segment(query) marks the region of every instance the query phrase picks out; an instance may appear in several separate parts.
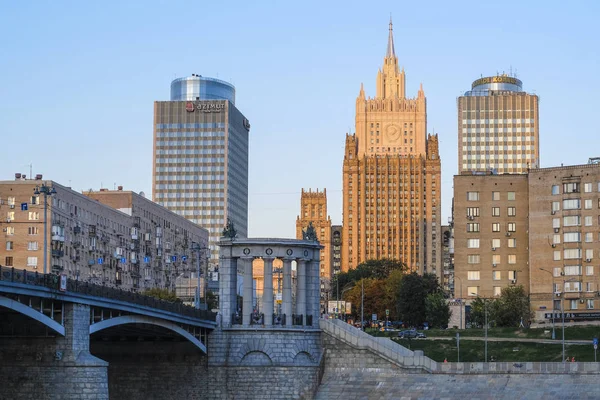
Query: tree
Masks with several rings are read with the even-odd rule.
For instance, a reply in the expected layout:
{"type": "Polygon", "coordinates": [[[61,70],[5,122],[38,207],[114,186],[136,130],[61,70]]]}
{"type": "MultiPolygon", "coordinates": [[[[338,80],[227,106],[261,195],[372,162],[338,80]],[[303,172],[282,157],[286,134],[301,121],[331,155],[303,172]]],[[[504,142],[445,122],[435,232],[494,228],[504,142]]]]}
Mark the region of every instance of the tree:
{"type": "Polygon", "coordinates": [[[176,296],[175,292],[171,291],[168,289],[155,288],[151,288],[144,291],[142,294],[148,296],[167,301],[172,302],[181,302],[181,300],[176,296]]]}
{"type": "MultiPolygon", "coordinates": [[[[485,322],[485,309],[486,305],[485,302],[490,300],[488,300],[478,297],[471,302],[470,319],[471,323],[477,326],[483,326],[485,322]]],[[[491,309],[488,308],[488,313],[491,309]]],[[[491,305],[487,305],[488,307],[491,305]]]]}
{"type": "Polygon", "coordinates": [[[442,292],[440,291],[434,293],[430,293],[427,297],[425,302],[426,314],[427,321],[431,327],[445,328],[447,325],[450,318],[451,312],[448,303],[445,298],[442,292]]]}
{"type": "Polygon", "coordinates": [[[436,277],[432,274],[419,275],[415,272],[403,276],[398,287],[397,302],[397,309],[403,321],[410,326],[417,326],[422,324],[426,319],[426,311],[425,300],[429,294],[437,293],[441,293],[441,287],[438,282],[436,277]]]}
{"type": "Polygon", "coordinates": [[[330,297],[332,299],[337,299],[338,291],[340,296],[342,295],[341,290],[350,284],[359,282],[362,279],[370,279],[383,280],[388,278],[393,271],[403,271],[406,269],[406,265],[396,260],[390,259],[378,259],[376,260],[369,260],[360,264],[354,269],[352,269],[344,273],[337,273],[331,282],[330,297]]]}
{"type": "Polygon", "coordinates": [[[513,327],[518,327],[522,321],[526,325],[531,318],[531,313],[529,297],[525,292],[523,286],[513,286],[502,289],[501,296],[494,302],[493,317],[494,320],[498,326],[513,327]]]}

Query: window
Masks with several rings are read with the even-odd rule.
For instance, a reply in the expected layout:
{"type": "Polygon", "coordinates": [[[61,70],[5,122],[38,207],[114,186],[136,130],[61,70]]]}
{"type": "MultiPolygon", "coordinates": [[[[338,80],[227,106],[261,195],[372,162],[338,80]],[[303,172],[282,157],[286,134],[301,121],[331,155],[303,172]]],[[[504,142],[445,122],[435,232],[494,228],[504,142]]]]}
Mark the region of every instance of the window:
{"type": "Polygon", "coordinates": [[[573,310],[577,310],[578,307],[577,300],[570,300],[570,309],[573,310]]]}
{"type": "Polygon", "coordinates": [[[565,282],[564,287],[564,291],[567,292],[580,292],[581,290],[581,282],[565,282]]]}
{"type": "Polygon", "coordinates": [[[577,259],[581,258],[582,254],[582,253],[581,249],[564,249],[564,257],[563,257],[565,260],[570,259],[577,259]]]}
{"type": "Polygon", "coordinates": [[[480,231],[479,227],[479,223],[468,223],[467,226],[467,232],[478,232],[480,231]]]}
{"type": "Polygon", "coordinates": [[[492,232],[500,232],[500,223],[493,223],[492,226],[492,232]]]}
{"type": "Polygon", "coordinates": [[[38,250],[38,242],[33,241],[29,241],[31,242],[28,242],[28,250],[34,250],[32,251],[38,250]]]}
{"type": "Polygon", "coordinates": [[[589,292],[593,292],[594,290],[594,283],[592,282],[587,282],[586,285],[586,291],[589,292]]]}
{"type": "Polygon", "coordinates": [[[586,274],[587,276],[591,276],[594,275],[594,266],[586,266],[586,274]]]}
{"type": "Polygon", "coordinates": [[[561,242],[561,235],[559,234],[554,234],[553,237],[553,244],[560,244],[561,242]]]}
{"type": "Polygon", "coordinates": [[[566,226],[579,226],[581,225],[581,221],[580,216],[567,216],[563,217],[563,225],[566,226]]]}
{"type": "Polygon", "coordinates": [[[497,254],[493,254],[495,255],[492,255],[492,263],[495,265],[499,265],[501,261],[501,255],[497,254]]]}
{"type": "Polygon", "coordinates": [[[559,185],[552,185],[552,189],[551,193],[552,195],[556,195],[560,194],[560,192],[559,185]]]}
{"type": "Polygon", "coordinates": [[[467,210],[467,217],[477,217],[480,215],[479,212],[479,207],[468,207],[467,210]]]}
{"type": "Polygon", "coordinates": [[[8,256],[6,257],[5,258],[5,266],[12,267],[13,265],[13,258],[12,256],[8,256]]]}
{"type": "Polygon", "coordinates": [[[515,238],[511,238],[507,240],[508,247],[511,248],[516,248],[516,240],[515,238]]]}
{"type": "Polygon", "coordinates": [[[467,201],[479,201],[479,192],[467,192],[467,201]]]}
{"type": "Polygon", "coordinates": [[[560,228],[561,224],[560,223],[560,218],[553,218],[553,224],[552,222],[553,228],[560,228]]]}
{"type": "Polygon", "coordinates": [[[563,200],[563,210],[581,209],[580,203],[580,199],[567,199],[563,200]]]}
{"type": "Polygon", "coordinates": [[[590,243],[593,242],[593,233],[591,232],[587,232],[589,233],[585,233],[585,241],[586,243],[590,243]]]}
{"type": "Polygon", "coordinates": [[[478,287],[476,286],[468,286],[467,289],[468,295],[471,296],[478,296],[478,287]]]}
{"type": "Polygon", "coordinates": [[[13,211],[11,212],[7,212],[7,220],[10,221],[14,221],[15,217],[15,212],[13,211]]]}
{"type": "Polygon", "coordinates": [[[468,271],[468,274],[467,279],[470,280],[480,280],[480,271],[468,271]]]}
{"type": "Polygon", "coordinates": [[[592,221],[592,216],[585,216],[584,218],[584,222],[585,226],[592,226],[593,220],[592,221]]]}
{"type": "Polygon", "coordinates": [[[587,299],[586,302],[586,308],[589,309],[594,309],[594,300],[592,299],[587,299]]]}
{"type": "Polygon", "coordinates": [[[7,241],[6,244],[6,250],[13,250],[13,242],[11,241],[7,241]]]}
{"type": "Polygon", "coordinates": [[[591,199],[587,199],[585,200],[584,201],[584,209],[592,209],[592,207],[593,203],[591,199]]]}
{"type": "Polygon", "coordinates": [[[594,251],[593,249],[586,249],[586,257],[584,258],[591,260],[593,259],[593,255],[594,251]]]}
{"type": "Polygon", "coordinates": [[[508,271],[508,279],[512,281],[512,280],[516,280],[517,278],[516,272],[518,271],[511,270],[513,271],[508,271]]]}
{"type": "Polygon", "coordinates": [[[584,192],[587,193],[591,193],[592,191],[592,183],[585,183],[584,186],[584,192]]]}
{"type": "Polygon", "coordinates": [[[500,216],[500,207],[492,207],[492,216],[496,217],[500,216]]]}
{"type": "Polygon", "coordinates": [[[555,212],[560,211],[560,203],[559,201],[555,201],[553,202],[552,203],[552,211],[555,212]]]}
{"type": "Polygon", "coordinates": [[[508,255],[508,264],[516,264],[516,255],[512,254],[514,255],[508,255]]]}
{"type": "Polygon", "coordinates": [[[501,292],[502,288],[499,286],[494,286],[493,289],[493,295],[496,296],[501,296],[501,292]]]}
{"type": "Polygon", "coordinates": [[[507,231],[510,232],[516,232],[516,224],[515,222],[511,222],[507,224],[507,231]]]}
{"type": "Polygon", "coordinates": [[[480,255],[476,254],[472,254],[467,256],[467,260],[468,264],[479,264],[480,262],[480,255]]]}
{"type": "Polygon", "coordinates": [[[581,275],[581,266],[565,266],[564,269],[564,275],[569,276],[576,276],[581,275]]]}
{"type": "Polygon", "coordinates": [[[563,235],[563,239],[564,243],[576,243],[581,242],[581,233],[577,232],[570,232],[568,233],[564,233],[563,235]]]}
{"type": "Polygon", "coordinates": [[[553,303],[553,310],[560,310],[561,308],[561,300],[554,300],[553,303]]]}
{"type": "Polygon", "coordinates": [[[561,260],[561,251],[559,250],[555,250],[553,253],[553,259],[554,261],[558,261],[561,260]]]}
{"type": "Polygon", "coordinates": [[[36,257],[27,257],[27,266],[37,268],[38,262],[38,258],[36,257]]]}
{"type": "Polygon", "coordinates": [[[500,248],[501,246],[501,240],[499,239],[492,239],[492,247],[495,248],[500,248]]]}
{"type": "Polygon", "coordinates": [[[507,210],[507,215],[512,217],[516,216],[516,207],[508,207],[507,210]]]}
{"type": "Polygon", "coordinates": [[[39,212],[35,212],[31,211],[29,213],[29,220],[39,220],[39,212]]]}
{"type": "Polygon", "coordinates": [[[492,194],[492,200],[495,201],[499,201],[500,199],[500,192],[497,192],[493,191],[492,194]]]}
{"type": "Polygon", "coordinates": [[[492,279],[495,280],[501,280],[501,271],[493,271],[492,274],[492,279]]]}
{"type": "Polygon", "coordinates": [[[6,229],[6,235],[14,235],[14,227],[10,226],[9,225],[6,229]]]}
{"type": "Polygon", "coordinates": [[[556,277],[560,277],[562,274],[562,268],[558,267],[554,267],[553,270],[553,276],[556,277]]]}
{"type": "Polygon", "coordinates": [[[510,201],[514,201],[515,199],[515,192],[507,192],[507,200],[510,201]]]}
{"type": "Polygon", "coordinates": [[[576,182],[571,182],[573,183],[563,183],[563,193],[567,194],[568,193],[579,193],[580,191],[580,183],[576,182]]]}
{"type": "Polygon", "coordinates": [[[28,230],[28,234],[31,235],[37,235],[38,233],[38,227],[29,227],[28,230]]]}
{"type": "Polygon", "coordinates": [[[479,243],[480,245],[479,239],[468,239],[467,242],[467,248],[479,248],[479,243]]]}
{"type": "Polygon", "coordinates": [[[16,201],[15,197],[11,196],[9,196],[7,200],[8,200],[8,204],[12,206],[16,205],[15,204],[15,200],[16,201]]]}

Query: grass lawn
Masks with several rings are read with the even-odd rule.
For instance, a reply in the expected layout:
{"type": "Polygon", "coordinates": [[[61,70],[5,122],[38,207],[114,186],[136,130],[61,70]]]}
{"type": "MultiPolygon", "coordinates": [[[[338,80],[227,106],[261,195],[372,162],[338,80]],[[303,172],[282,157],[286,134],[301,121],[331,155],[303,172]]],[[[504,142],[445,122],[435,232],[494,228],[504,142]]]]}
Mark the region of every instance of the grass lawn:
{"type": "MultiPolygon", "coordinates": [[[[496,361],[509,362],[543,361],[560,362],[562,358],[562,346],[560,340],[555,344],[548,344],[517,342],[494,342],[488,341],[488,362],[493,356],[496,361]]],[[[457,348],[455,340],[444,340],[402,339],[392,338],[399,344],[412,350],[422,350],[427,357],[442,363],[446,357],[449,362],[457,362],[457,348]]],[[[469,362],[479,362],[484,361],[484,341],[460,340],[460,361],[469,362]]],[[[594,362],[594,351],[592,346],[578,345],[566,345],[565,352],[569,359],[574,356],[576,361],[583,361],[594,362]]]]}

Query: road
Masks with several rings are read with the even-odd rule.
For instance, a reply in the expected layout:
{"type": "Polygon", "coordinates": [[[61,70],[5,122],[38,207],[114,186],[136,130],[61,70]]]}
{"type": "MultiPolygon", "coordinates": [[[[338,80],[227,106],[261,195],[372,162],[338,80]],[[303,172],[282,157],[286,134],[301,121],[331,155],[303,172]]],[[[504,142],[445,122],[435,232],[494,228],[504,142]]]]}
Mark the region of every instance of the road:
{"type": "MultiPolygon", "coordinates": [[[[556,344],[561,344],[562,342],[560,338],[554,340],[550,339],[520,338],[507,338],[489,337],[488,335],[488,341],[493,342],[525,342],[533,343],[556,344]]],[[[592,345],[592,340],[565,340],[565,344],[582,345],[592,345]]],[[[428,336],[425,340],[456,340],[456,337],[430,337],[428,336]]],[[[483,341],[486,339],[483,337],[477,337],[461,336],[460,339],[463,340],[478,340],[483,341]]],[[[417,339],[419,340],[423,340],[425,339],[417,339]]]]}

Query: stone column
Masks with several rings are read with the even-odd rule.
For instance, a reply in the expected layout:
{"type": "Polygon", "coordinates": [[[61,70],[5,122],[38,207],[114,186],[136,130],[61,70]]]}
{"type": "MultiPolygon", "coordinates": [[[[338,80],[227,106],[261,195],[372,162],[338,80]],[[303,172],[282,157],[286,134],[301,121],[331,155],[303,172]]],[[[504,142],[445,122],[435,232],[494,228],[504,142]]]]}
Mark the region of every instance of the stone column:
{"type": "Polygon", "coordinates": [[[297,262],[297,278],[296,297],[296,314],[303,316],[303,325],[305,325],[307,310],[306,297],[307,291],[307,287],[306,260],[300,258],[297,262]]]}
{"type": "Polygon", "coordinates": [[[292,325],[292,280],[291,259],[283,259],[283,279],[282,308],[283,312],[286,316],[286,325],[292,325]]]}
{"type": "Polygon", "coordinates": [[[243,257],[244,263],[243,295],[243,325],[250,325],[251,317],[253,310],[253,269],[252,264],[253,258],[245,257],[244,259],[243,257]]]}
{"type": "Polygon", "coordinates": [[[307,311],[309,314],[313,316],[313,326],[319,327],[318,320],[320,316],[320,262],[319,258],[320,253],[316,251],[316,258],[308,263],[311,275],[311,279],[310,292],[308,296],[308,302],[310,305],[307,311]]]}
{"type": "Polygon", "coordinates": [[[263,294],[262,301],[263,305],[264,321],[265,325],[268,326],[272,325],[273,321],[273,314],[274,310],[273,307],[274,303],[273,292],[273,262],[274,258],[263,257],[264,265],[264,273],[263,294]]]}
{"type": "Polygon", "coordinates": [[[226,327],[231,326],[232,320],[232,316],[237,310],[237,258],[229,258],[221,258],[219,264],[219,295],[220,311],[222,319],[222,325],[226,327]]]}

